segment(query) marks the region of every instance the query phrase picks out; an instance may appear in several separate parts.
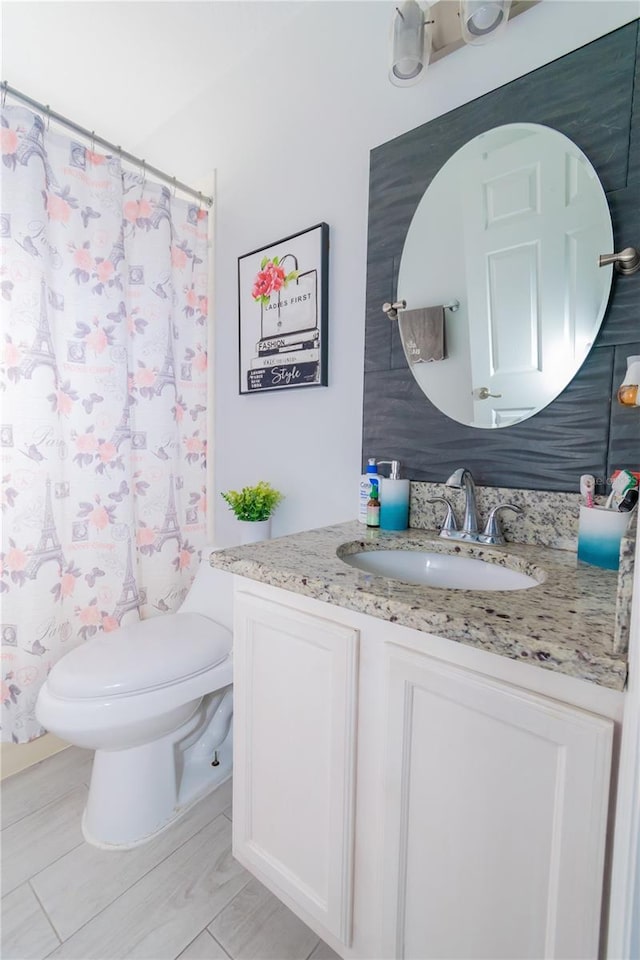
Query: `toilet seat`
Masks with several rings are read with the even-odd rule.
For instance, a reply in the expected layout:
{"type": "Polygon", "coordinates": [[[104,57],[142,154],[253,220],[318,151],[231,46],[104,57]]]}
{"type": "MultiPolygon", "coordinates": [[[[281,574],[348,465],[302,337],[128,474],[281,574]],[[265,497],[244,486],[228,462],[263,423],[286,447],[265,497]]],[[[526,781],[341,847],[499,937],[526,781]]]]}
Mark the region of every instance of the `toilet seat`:
{"type": "Polygon", "coordinates": [[[47,680],[49,692],[60,699],[91,700],[108,697],[130,696],[167,687],[210,670],[228,657],[232,647],[232,633],[220,624],[198,613],[180,613],[132,623],[111,634],[103,634],[81,645],[62,658],[53,668],[47,680]]]}

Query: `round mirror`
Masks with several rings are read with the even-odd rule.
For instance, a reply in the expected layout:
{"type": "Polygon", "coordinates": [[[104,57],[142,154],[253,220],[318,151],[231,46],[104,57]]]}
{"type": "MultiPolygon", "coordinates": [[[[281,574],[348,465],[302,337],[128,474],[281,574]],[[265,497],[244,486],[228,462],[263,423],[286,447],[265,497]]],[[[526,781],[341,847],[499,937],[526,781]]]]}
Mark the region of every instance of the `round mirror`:
{"type": "MultiPolygon", "coordinates": [[[[598,267],[598,255],[613,252],[612,226],[607,200],[595,170],[581,150],[560,132],[537,124],[511,124],[492,129],[468,142],[443,165],[422,197],[407,234],[400,265],[397,298],[406,300],[407,310],[444,305],[444,360],[415,361],[415,352],[405,348],[410,369],[428,399],[446,415],[463,424],[481,428],[498,428],[517,423],[537,413],[554,399],[573,378],[591,349],[607,306],[613,267],[598,267]]],[[[424,322],[438,325],[439,313],[430,311],[424,322]]]]}

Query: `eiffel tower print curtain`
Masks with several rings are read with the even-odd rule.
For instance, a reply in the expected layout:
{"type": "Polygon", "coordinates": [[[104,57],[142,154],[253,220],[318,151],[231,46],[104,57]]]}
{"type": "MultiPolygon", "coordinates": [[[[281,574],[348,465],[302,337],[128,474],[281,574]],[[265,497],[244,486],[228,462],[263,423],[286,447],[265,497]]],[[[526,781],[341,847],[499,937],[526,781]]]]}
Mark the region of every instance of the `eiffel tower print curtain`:
{"type": "Polygon", "coordinates": [[[2,179],[0,203],[2,338],[2,545],[0,586],[2,606],[2,740],[25,742],[44,733],[33,715],[38,689],[55,661],[78,644],[123,623],[176,609],[191,583],[206,536],[207,213],[165,188],[123,169],[117,157],[100,154],[46,126],[39,116],[22,107],[4,106],[1,119],[2,179]]]}

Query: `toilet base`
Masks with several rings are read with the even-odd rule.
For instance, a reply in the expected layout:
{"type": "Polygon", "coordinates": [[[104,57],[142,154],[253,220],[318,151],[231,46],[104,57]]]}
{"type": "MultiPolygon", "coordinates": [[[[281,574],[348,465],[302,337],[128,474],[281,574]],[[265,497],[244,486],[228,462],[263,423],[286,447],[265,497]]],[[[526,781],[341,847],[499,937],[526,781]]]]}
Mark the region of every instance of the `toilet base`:
{"type": "Polygon", "coordinates": [[[232,693],[230,688],[205,697],[191,718],[177,731],[149,743],[121,750],[95,750],[88,800],[82,819],[82,830],[85,840],[100,849],[111,850],[130,849],[147,842],[165,830],[200,800],[230,778],[232,771],[232,693]],[[217,764],[213,766],[214,752],[217,752],[217,764]]]}
{"type": "Polygon", "coordinates": [[[115,851],[132,849],[149,842],[169,828],[195,805],[230,779],[232,775],[232,733],[218,751],[219,767],[208,767],[212,772],[207,777],[193,773],[190,784],[191,790],[181,796],[179,805],[175,807],[171,816],[160,826],[152,832],[137,839],[119,842],[115,841],[106,842],[93,835],[87,823],[88,806],[83,812],[81,826],[84,839],[91,845],[103,850],[115,851]]]}

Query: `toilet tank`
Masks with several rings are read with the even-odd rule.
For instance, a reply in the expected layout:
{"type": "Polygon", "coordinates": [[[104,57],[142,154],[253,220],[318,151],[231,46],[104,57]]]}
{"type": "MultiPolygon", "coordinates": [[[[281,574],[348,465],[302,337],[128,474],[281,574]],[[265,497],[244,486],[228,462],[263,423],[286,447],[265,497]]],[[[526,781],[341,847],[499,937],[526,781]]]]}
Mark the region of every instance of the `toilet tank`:
{"type": "Polygon", "coordinates": [[[233,575],[223,570],[212,568],[209,563],[209,558],[212,552],[219,548],[209,546],[202,549],[202,557],[199,568],[191,587],[180,609],[180,613],[199,613],[221,624],[231,631],[233,627],[233,575]]]}

